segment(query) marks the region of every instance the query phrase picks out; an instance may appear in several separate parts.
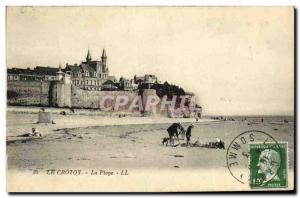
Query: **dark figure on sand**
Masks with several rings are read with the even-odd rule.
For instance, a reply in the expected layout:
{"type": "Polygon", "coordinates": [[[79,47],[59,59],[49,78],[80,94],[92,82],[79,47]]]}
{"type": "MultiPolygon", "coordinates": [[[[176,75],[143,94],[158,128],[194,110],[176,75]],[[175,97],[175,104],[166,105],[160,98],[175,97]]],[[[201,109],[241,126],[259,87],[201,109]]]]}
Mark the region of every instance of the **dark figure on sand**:
{"type": "Polygon", "coordinates": [[[169,143],[170,139],[169,137],[164,137],[162,141],[163,146],[165,143],[166,145],[167,147],[168,145],[168,141],[169,143]]]}
{"type": "Polygon", "coordinates": [[[190,145],[190,141],[192,129],[194,126],[192,123],[187,129],[186,133],[187,145],[187,146],[190,145]]]}
{"type": "Polygon", "coordinates": [[[26,133],[21,135],[16,136],[18,137],[42,137],[42,133],[37,130],[36,128],[32,128],[32,131],[30,133],[26,133]]]}
{"type": "Polygon", "coordinates": [[[167,129],[169,136],[170,145],[174,145],[174,137],[176,136],[178,140],[178,134],[179,136],[178,130],[179,128],[182,132],[183,129],[184,131],[184,129],[180,123],[178,122],[179,123],[174,123],[167,129]]]}

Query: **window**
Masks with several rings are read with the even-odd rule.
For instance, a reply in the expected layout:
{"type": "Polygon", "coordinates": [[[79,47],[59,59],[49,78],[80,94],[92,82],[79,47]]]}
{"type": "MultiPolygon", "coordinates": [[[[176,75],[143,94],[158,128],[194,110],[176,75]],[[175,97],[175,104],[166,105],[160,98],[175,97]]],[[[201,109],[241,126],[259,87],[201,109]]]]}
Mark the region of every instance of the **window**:
{"type": "Polygon", "coordinates": [[[86,84],[88,85],[88,80],[86,80],[86,84]]]}

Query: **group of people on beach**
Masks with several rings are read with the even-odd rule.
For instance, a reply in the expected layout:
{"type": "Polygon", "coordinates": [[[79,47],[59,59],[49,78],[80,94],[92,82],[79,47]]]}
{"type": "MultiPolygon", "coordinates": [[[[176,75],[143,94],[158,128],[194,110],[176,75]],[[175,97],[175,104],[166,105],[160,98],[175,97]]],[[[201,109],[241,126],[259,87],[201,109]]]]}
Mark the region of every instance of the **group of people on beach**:
{"type": "Polygon", "coordinates": [[[214,120],[227,121],[235,121],[235,119],[231,117],[216,116],[215,116],[210,118],[214,120]]]}
{"type": "MultiPolygon", "coordinates": [[[[187,146],[190,145],[190,141],[192,134],[192,128],[194,128],[194,124],[190,124],[185,131],[184,127],[180,124],[182,123],[178,122],[177,123],[173,123],[172,125],[168,127],[167,131],[169,135],[168,141],[171,143],[169,144],[174,146],[174,141],[175,137],[179,140],[180,133],[183,140],[186,136],[186,142],[187,146]]],[[[167,139],[163,140],[167,143],[167,139]]]]}
{"type": "Polygon", "coordinates": [[[191,144],[190,141],[191,141],[192,131],[193,127],[194,129],[194,124],[190,123],[186,130],[185,129],[181,124],[182,123],[176,122],[178,123],[174,123],[166,129],[169,135],[169,137],[164,137],[162,143],[168,145],[168,141],[172,147],[177,146],[181,143],[179,141],[179,135],[181,135],[181,139],[185,139],[186,137],[186,144],[181,144],[181,146],[185,146],[198,147],[212,148],[225,149],[225,143],[220,138],[216,137],[215,140],[204,144],[201,144],[199,141],[199,137],[198,137],[196,142],[191,144]],[[175,145],[174,144],[174,140],[176,137],[179,143],[179,144],[175,145]]]}

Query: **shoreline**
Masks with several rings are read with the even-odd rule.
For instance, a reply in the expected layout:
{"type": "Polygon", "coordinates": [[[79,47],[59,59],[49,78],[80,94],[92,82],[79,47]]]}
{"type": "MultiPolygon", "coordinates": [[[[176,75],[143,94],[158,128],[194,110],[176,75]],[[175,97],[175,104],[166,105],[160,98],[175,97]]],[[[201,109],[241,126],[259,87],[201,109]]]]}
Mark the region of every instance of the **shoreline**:
{"type": "MultiPolygon", "coordinates": [[[[195,118],[171,118],[155,116],[151,117],[133,116],[128,115],[124,117],[118,117],[118,115],[105,116],[97,113],[91,115],[89,111],[84,110],[85,114],[81,111],[78,115],[78,112],[73,114],[68,113],[65,115],[58,114],[65,109],[55,108],[45,108],[45,112],[51,112],[51,118],[56,124],[46,123],[38,123],[38,113],[41,108],[35,107],[37,108],[26,107],[16,108],[8,107],[6,113],[6,137],[7,141],[17,140],[25,138],[16,137],[19,135],[30,132],[32,128],[36,128],[44,135],[50,134],[55,132],[56,130],[67,129],[86,128],[91,127],[112,126],[135,125],[158,124],[170,124],[175,122],[188,123],[197,123],[195,118]]],[[[205,119],[199,119],[197,122],[200,123],[214,122],[218,122],[217,120],[205,119]]]]}
{"type": "MultiPolygon", "coordinates": [[[[205,116],[197,121],[195,118],[171,118],[160,116],[148,116],[142,117],[139,112],[138,116],[134,114],[128,114],[124,117],[118,117],[124,113],[122,112],[115,112],[109,113],[96,110],[84,109],[77,110],[73,113],[67,108],[44,108],[46,112],[51,112],[51,119],[55,121],[55,124],[47,123],[37,123],[38,119],[38,113],[42,107],[7,106],[6,111],[6,140],[9,141],[28,139],[23,137],[16,137],[19,135],[30,132],[32,128],[36,128],[45,135],[53,133],[58,130],[67,129],[79,129],[92,127],[113,126],[136,125],[159,124],[170,124],[175,122],[188,123],[200,123],[204,124],[214,122],[214,123],[229,122],[239,122],[239,119],[235,119],[235,121],[210,119],[205,116]],[[67,115],[60,115],[61,111],[65,111],[67,115]]],[[[260,123],[254,120],[250,120],[253,116],[247,117],[249,121],[247,119],[246,123],[254,124],[258,124],[260,123]]],[[[290,124],[294,124],[294,119],[288,123],[290,124]]],[[[277,123],[282,124],[281,118],[277,123]]]]}

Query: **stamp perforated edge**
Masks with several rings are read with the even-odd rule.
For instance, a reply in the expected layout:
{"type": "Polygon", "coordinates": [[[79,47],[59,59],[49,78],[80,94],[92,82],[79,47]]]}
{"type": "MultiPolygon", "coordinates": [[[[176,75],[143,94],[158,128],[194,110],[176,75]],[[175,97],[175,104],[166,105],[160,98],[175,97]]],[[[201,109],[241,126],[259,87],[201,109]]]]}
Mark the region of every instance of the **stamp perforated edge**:
{"type": "MultiPolygon", "coordinates": [[[[249,177],[249,187],[254,190],[270,189],[274,189],[274,190],[278,189],[287,188],[289,187],[288,178],[289,180],[289,151],[288,142],[286,141],[280,141],[278,142],[274,139],[277,142],[274,143],[280,144],[286,144],[286,170],[287,168],[286,175],[286,184],[285,186],[277,187],[271,188],[273,187],[254,187],[250,185],[251,183],[251,168],[250,164],[251,160],[251,156],[250,154],[249,156],[248,163],[248,167],[250,172],[249,177]]],[[[249,155],[250,153],[250,145],[253,144],[264,144],[273,143],[275,142],[249,142],[248,145],[248,149],[249,155]]]]}

